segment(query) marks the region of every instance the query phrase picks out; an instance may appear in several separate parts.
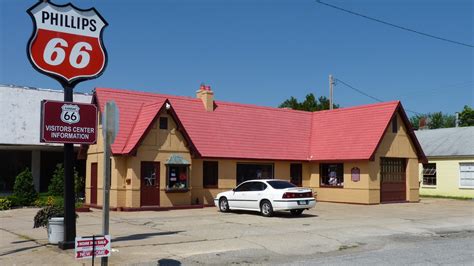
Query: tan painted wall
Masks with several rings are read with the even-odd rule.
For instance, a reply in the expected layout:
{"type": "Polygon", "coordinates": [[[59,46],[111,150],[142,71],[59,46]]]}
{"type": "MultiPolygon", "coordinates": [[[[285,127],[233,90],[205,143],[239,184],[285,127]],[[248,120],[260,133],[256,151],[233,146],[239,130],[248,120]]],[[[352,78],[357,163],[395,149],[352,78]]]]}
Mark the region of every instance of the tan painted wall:
{"type": "Polygon", "coordinates": [[[311,164],[311,186],[317,193],[317,198],[322,201],[343,202],[370,204],[376,204],[380,203],[380,157],[407,158],[407,200],[415,202],[419,200],[418,169],[418,160],[415,147],[408,136],[407,131],[400,116],[397,115],[398,132],[393,134],[391,124],[387,129],[381,142],[376,152],[374,161],[340,162],[344,164],[344,188],[336,188],[320,187],[320,174],[319,176],[320,166],[319,162],[311,164]],[[361,173],[359,182],[352,182],[350,170],[354,167],[358,167],[361,173]]]}
{"type": "Polygon", "coordinates": [[[192,164],[192,199],[193,203],[197,201],[201,204],[214,204],[213,200],[220,192],[232,189],[236,187],[237,163],[274,164],[274,177],[277,179],[290,180],[290,167],[291,163],[302,163],[303,173],[303,186],[309,186],[309,163],[305,162],[275,161],[240,160],[218,159],[220,160],[208,160],[210,161],[218,161],[218,188],[203,188],[203,161],[208,161],[205,159],[193,159],[192,164]]]}
{"type": "MultiPolygon", "coordinates": [[[[440,196],[444,196],[465,197],[474,198],[474,188],[460,188],[460,163],[474,163],[474,157],[469,158],[429,158],[429,163],[436,163],[437,176],[437,185],[435,186],[422,185],[420,189],[420,194],[423,195],[440,196]]],[[[422,170],[423,168],[421,164],[419,166],[419,181],[422,182],[423,178],[422,170]]]]}
{"type": "Polygon", "coordinates": [[[343,163],[344,177],[344,184],[343,188],[320,187],[320,163],[311,163],[311,186],[317,193],[317,199],[322,201],[343,202],[360,203],[364,204],[371,203],[370,198],[370,194],[368,188],[370,178],[369,175],[369,161],[356,161],[352,162],[339,162],[343,163]],[[360,181],[355,182],[351,180],[351,169],[355,167],[360,168],[360,181]]]}
{"type": "MultiPolygon", "coordinates": [[[[190,204],[191,193],[166,193],[166,168],[165,163],[172,154],[179,154],[185,159],[191,162],[191,157],[183,136],[177,129],[177,125],[169,115],[164,112],[160,116],[168,117],[168,130],[159,129],[157,121],[154,121],[150,130],[143,140],[141,145],[137,149],[136,156],[113,156],[111,176],[111,192],[110,207],[140,207],[140,169],[142,161],[149,161],[160,162],[160,205],[163,206],[190,204]]],[[[98,162],[98,187],[97,204],[102,206],[103,168],[103,144],[101,139],[96,145],[91,145],[88,150],[86,181],[86,203],[90,203],[90,171],[91,163],[98,162]]],[[[102,126],[99,124],[98,136],[101,136],[102,126]]]]}
{"type": "Polygon", "coordinates": [[[371,198],[371,203],[380,202],[380,157],[407,158],[407,163],[406,176],[407,180],[406,187],[406,197],[408,201],[413,202],[419,201],[418,165],[418,159],[415,147],[409,137],[406,129],[400,116],[397,115],[398,132],[393,134],[391,124],[387,129],[378,149],[375,155],[375,160],[369,163],[370,173],[371,178],[370,179],[369,188],[377,192],[373,194],[373,198],[371,198]]]}

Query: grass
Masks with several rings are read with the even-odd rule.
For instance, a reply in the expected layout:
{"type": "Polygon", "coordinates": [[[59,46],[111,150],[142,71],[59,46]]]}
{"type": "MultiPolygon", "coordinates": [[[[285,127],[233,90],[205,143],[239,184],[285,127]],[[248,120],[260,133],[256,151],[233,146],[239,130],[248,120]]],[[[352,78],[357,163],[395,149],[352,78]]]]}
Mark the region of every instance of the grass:
{"type": "Polygon", "coordinates": [[[420,197],[425,198],[436,198],[447,199],[464,200],[474,200],[474,198],[470,197],[453,196],[435,195],[420,195],[420,197]]]}
{"type": "Polygon", "coordinates": [[[339,251],[347,250],[348,249],[356,248],[360,245],[353,244],[355,245],[342,245],[339,247],[339,251]]]}

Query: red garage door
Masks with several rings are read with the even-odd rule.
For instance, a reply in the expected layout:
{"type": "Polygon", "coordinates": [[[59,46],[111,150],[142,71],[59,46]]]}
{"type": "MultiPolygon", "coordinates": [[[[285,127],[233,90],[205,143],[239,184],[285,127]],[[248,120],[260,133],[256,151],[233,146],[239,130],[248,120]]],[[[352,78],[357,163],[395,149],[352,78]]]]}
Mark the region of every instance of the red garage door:
{"type": "Polygon", "coordinates": [[[406,158],[381,158],[381,187],[380,194],[381,202],[401,202],[406,201],[406,158]]]}

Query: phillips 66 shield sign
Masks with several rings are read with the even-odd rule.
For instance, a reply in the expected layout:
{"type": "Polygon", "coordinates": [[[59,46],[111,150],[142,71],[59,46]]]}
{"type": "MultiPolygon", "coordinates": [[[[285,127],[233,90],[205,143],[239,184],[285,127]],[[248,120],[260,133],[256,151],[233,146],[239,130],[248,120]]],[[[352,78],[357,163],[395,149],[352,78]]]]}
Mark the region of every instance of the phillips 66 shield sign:
{"type": "Polygon", "coordinates": [[[56,79],[64,85],[73,86],[83,80],[95,78],[101,75],[105,68],[107,63],[107,55],[102,40],[102,34],[104,29],[108,24],[98,12],[93,8],[85,10],[77,8],[71,4],[61,5],[56,5],[47,1],[41,1],[26,11],[32,17],[34,24],[34,31],[28,43],[28,56],[33,66],[39,71],[56,79]]]}

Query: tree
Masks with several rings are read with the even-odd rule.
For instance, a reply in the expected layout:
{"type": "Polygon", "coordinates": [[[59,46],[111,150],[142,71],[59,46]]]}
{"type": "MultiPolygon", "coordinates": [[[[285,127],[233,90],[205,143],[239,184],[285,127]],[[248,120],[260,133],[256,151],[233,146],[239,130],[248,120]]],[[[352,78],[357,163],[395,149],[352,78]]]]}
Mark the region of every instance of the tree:
{"type": "Polygon", "coordinates": [[[455,117],[454,115],[444,114],[441,112],[438,112],[434,113],[430,113],[426,114],[416,115],[410,118],[410,121],[414,129],[417,130],[419,129],[419,124],[421,119],[426,119],[426,126],[430,129],[444,128],[455,127],[455,117]]]}
{"type": "MultiPolygon", "coordinates": [[[[312,111],[328,110],[330,105],[329,100],[329,99],[324,96],[319,97],[317,100],[313,93],[311,93],[306,95],[305,100],[302,102],[298,102],[298,100],[292,96],[281,104],[280,103],[279,108],[289,108],[295,110],[300,110],[314,112],[312,111]]],[[[333,108],[339,108],[339,105],[335,104],[333,104],[333,108]]]]}
{"type": "Polygon", "coordinates": [[[465,104],[464,108],[460,114],[459,112],[459,126],[463,127],[468,126],[474,126],[474,109],[466,105],[465,104]]]}
{"type": "MultiPolygon", "coordinates": [[[[62,164],[57,164],[52,177],[50,183],[48,187],[48,191],[49,195],[54,196],[59,196],[63,197],[64,195],[64,169],[62,164]]],[[[76,195],[77,197],[77,192],[81,190],[82,188],[83,183],[79,184],[76,183],[80,180],[78,173],[74,168],[75,189],[76,195]]]]}

